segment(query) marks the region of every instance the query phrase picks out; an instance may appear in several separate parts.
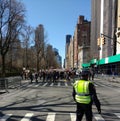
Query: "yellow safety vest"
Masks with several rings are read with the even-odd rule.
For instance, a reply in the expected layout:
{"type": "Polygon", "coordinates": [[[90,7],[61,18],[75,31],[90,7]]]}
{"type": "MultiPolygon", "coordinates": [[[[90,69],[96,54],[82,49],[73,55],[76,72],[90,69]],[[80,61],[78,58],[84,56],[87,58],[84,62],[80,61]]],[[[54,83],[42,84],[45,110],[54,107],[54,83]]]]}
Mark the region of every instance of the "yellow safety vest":
{"type": "Polygon", "coordinates": [[[91,99],[89,91],[89,83],[92,83],[90,81],[80,80],[78,81],[76,81],[73,86],[74,86],[74,88],[76,92],[75,98],[78,103],[87,104],[89,104],[91,101],[91,99]]]}

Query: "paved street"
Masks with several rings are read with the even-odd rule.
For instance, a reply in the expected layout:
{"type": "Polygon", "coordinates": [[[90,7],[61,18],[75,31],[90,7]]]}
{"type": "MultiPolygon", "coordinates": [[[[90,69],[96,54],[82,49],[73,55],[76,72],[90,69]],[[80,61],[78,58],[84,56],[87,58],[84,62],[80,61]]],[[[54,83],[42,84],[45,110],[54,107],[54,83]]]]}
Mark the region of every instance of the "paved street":
{"type": "MultiPolygon", "coordinates": [[[[28,81],[23,80],[24,82],[20,88],[16,89],[9,89],[10,93],[5,93],[0,95],[0,100],[1,98],[0,105],[0,121],[75,121],[75,109],[76,111],[75,103],[72,98],[72,82],[68,82],[64,80],[61,80],[54,83],[50,82],[44,82],[44,83],[39,80],[38,84],[34,82],[32,84],[28,81]]],[[[102,114],[98,115],[97,111],[94,105],[93,106],[94,117],[94,121],[119,121],[120,119],[120,101],[119,103],[120,97],[120,93],[119,89],[120,87],[120,83],[117,83],[106,81],[99,79],[95,79],[95,81],[94,82],[97,90],[98,96],[102,105],[102,114]]],[[[85,118],[82,120],[85,121],[85,118]]]]}

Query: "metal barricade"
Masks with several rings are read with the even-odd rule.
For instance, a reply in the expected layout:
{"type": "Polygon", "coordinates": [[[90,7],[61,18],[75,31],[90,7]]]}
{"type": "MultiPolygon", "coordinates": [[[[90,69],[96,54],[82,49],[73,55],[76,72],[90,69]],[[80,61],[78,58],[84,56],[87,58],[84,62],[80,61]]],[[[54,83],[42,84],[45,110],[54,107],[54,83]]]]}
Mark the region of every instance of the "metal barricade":
{"type": "Polygon", "coordinates": [[[21,82],[22,78],[18,76],[14,77],[10,77],[6,79],[8,79],[8,88],[10,89],[19,88],[21,86],[21,82]]]}
{"type": "Polygon", "coordinates": [[[4,91],[8,92],[8,79],[4,78],[0,78],[0,90],[6,90],[4,91]]]}

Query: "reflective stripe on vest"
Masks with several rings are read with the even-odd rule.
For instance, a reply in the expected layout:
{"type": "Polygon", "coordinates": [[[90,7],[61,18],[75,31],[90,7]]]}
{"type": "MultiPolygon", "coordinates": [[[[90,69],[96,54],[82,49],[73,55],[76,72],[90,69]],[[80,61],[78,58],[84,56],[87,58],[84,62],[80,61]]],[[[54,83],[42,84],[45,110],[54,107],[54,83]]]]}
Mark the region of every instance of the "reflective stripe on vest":
{"type": "Polygon", "coordinates": [[[81,80],[80,81],[76,81],[74,84],[74,89],[75,87],[76,94],[75,98],[78,103],[87,104],[89,104],[91,102],[91,98],[89,92],[89,84],[90,82],[89,81],[81,80]]]}

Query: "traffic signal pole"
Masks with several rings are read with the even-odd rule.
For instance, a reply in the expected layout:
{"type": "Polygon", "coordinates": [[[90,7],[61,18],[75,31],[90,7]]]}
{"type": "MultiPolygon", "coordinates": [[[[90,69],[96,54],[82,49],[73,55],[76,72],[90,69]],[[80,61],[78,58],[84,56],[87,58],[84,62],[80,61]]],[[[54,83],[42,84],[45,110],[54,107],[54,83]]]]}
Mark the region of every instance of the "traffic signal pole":
{"type": "Polygon", "coordinates": [[[120,44],[120,42],[116,40],[115,35],[114,38],[108,36],[102,33],[100,34],[104,37],[110,38],[109,39],[113,40],[113,44],[114,50],[113,51],[113,55],[116,55],[116,43],[120,44]]]}
{"type": "MultiPolygon", "coordinates": [[[[103,35],[103,36],[113,40],[114,38],[108,36],[102,33],[100,34],[103,35]]],[[[120,43],[120,42],[116,40],[114,41],[117,42],[119,45],[120,43]]]]}
{"type": "Polygon", "coordinates": [[[113,40],[114,39],[102,33],[100,34],[103,35],[103,36],[113,40]]]}

